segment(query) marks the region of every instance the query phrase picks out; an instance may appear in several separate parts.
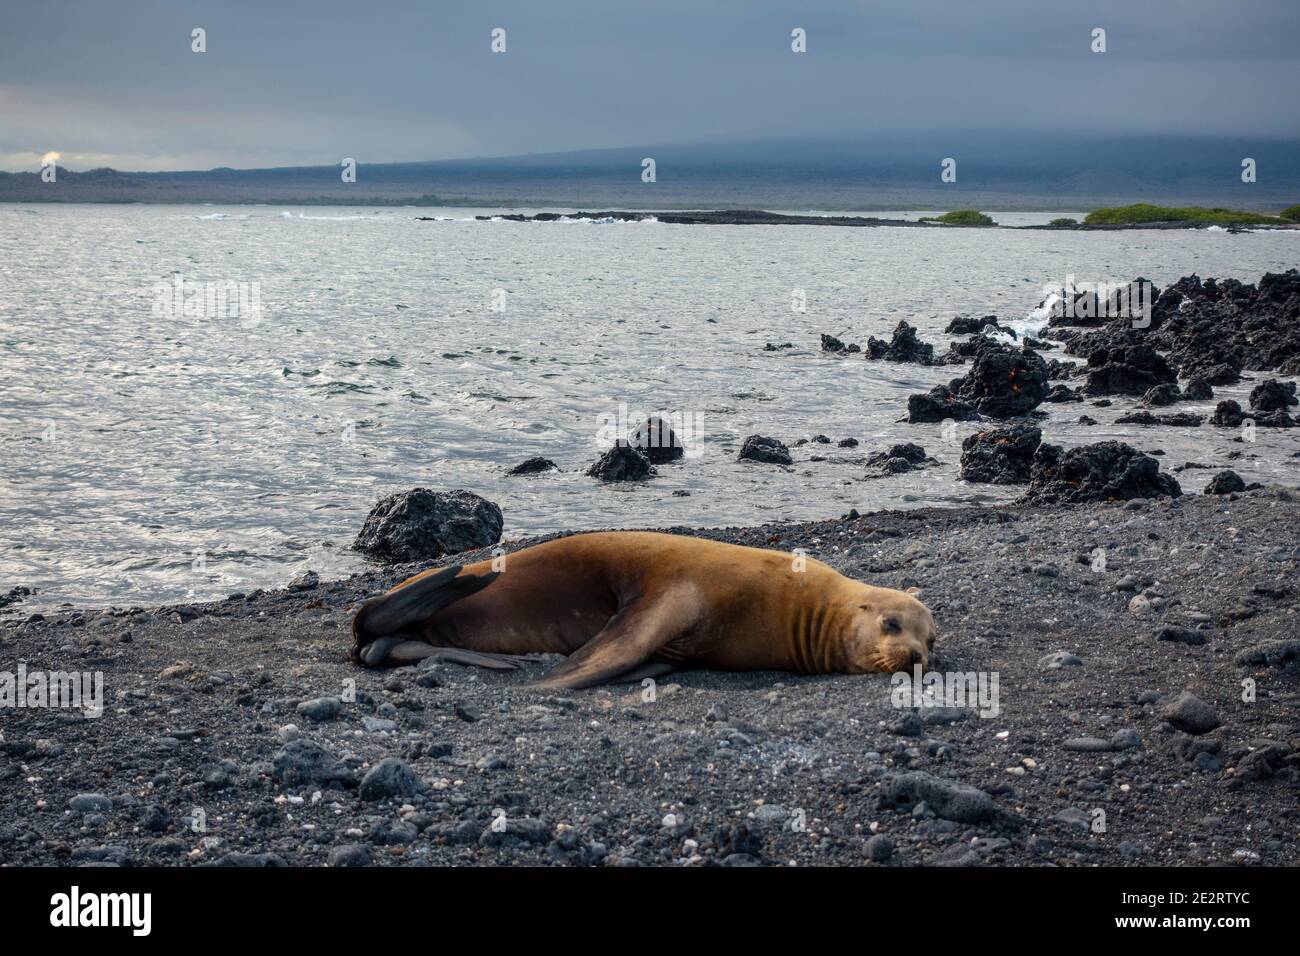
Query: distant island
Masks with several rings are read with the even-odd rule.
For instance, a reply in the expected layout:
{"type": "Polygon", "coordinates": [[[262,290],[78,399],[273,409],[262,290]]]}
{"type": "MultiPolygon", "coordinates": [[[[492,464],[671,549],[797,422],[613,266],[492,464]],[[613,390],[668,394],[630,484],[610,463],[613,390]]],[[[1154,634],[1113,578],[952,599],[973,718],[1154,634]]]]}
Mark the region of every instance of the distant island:
{"type": "MultiPolygon", "coordinates": [[[[1102,209],[1088,215],[1083,224],[1072,218],[1055,219],[1045,225],[1001,226],[991,217],[977,210],[960,210],[936,216],[910,219],[831,215],[795,215],[763,210],[726,210],[675,212],[612,210],[592,212],[476,215],[478,221],[553,222],[580,220],[637,222],[649,220],[678,225],[799,225],[853,227],[982,228],[1043,229],[1093,231],[1121,230],[1138,228],[1181,229],[1226,225],[1236,230],[1245,225],[1267,228],[1300,229],[1299,206],[1285,210],[1292,218],[1247,213],[1231,210],[1193,207],[1182,209],[1138,205],[1113,209],[1102,209]]],[[[436,221],[437,217],[420,216],[417,221],[436,221]]]]}
{"type": "MultiPolygon", "coordinates": [[[[1207,137],[1096,137],[955,131],[902,140],[809,140],[625,147],[555,153],[413,162],[369,163],[357,156],[354,181],[345,181],[342,159],[316,166],[135,172],[104,168],[78,171],[58,165],[52,182],[45,182],[39,170],[0,172],[0,202],[146,203],[464,207],[518,210],[596,208],[635,210],[766,209],[793,213],[954,210],[951,216],[990,211],[1071,211],[1175,209],[1235,210],[1272,219],[1300,198],[1300,140],[1265,141],[1207,137]],[[1240,163],[1247,156],[1259,162],[1258,182],[1242,182],[1240,163]],[[955,182],[941,181],[941,161],[955,157],[955,182]],[[643,180],[643,161],[655,159],[653,181],[643,180]]],[[[1165,221],[1146,212],[1140,222],[1165,221]]],[[[1121,222],[1138,223],[1130,210],[1121,222]]]]}

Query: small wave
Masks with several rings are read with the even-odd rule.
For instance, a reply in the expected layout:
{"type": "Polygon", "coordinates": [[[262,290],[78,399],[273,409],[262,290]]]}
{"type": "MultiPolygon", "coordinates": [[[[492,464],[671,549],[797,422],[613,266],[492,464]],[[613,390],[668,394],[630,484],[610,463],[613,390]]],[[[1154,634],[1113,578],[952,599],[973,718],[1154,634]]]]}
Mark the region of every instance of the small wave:
{"type": "Polygon", "coordinates": [[[309,215],[302,213],[294,214],[288,211],[283,211],[279,214],[281,219],[295,219],[305,221],[345,221],[360,220],[368,217],[360,215],[328,216],[323,216],[309,215]]]}

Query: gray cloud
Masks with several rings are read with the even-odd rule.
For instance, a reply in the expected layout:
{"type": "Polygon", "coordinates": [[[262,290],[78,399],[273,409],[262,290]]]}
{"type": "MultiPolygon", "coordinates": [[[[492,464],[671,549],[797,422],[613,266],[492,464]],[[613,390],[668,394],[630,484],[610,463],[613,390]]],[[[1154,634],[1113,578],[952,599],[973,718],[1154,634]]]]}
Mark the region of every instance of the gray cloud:
{"type": "Polygon", "coordinates": [[[863,136],[974,129],[1134,133],[1204,133],[1291,138],[1300,130],[1300,101],[1293,95],[1300,51],[1300,5],[1291,0],[1051,3],[1015,0],[995,4],[953,0],[771,3],[709,0],[615,3],[586,0],[440,3],[388,0],[370,4],[329,0],[197,2],[68,0],[13,5],[0,38],[0,169],[34,168],[42,152],[59,149],[67,166],[163,169],[332,163],[344,156],[378,162],[756,137],[863,136]],[[808,54],[791,54],[788,35],[795,25],[808,30],[808,54]],[[190,53],[190,30],[199,25],[208,32],[208,53],[190,53]],[[490,53],[489,31],[507,29],[508,53],[490,53]],[[1089,52],[1090,30],[1107,29],[1108,53],[1089,52]]]}

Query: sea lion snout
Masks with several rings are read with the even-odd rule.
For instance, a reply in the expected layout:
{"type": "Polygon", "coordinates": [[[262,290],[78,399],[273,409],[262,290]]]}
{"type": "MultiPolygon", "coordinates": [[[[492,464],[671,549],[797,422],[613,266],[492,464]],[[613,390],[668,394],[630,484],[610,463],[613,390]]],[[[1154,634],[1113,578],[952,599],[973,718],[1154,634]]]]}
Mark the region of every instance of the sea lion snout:
{"type": "Polygon", "coordinates": [[[926,671],[937,634],[932,615],[928,608],[910,593],[861,585],[865,592],[858,595],[851,622],[846,655],[847,670],[858,673],[911,671],[917,664],[926,671]]]}

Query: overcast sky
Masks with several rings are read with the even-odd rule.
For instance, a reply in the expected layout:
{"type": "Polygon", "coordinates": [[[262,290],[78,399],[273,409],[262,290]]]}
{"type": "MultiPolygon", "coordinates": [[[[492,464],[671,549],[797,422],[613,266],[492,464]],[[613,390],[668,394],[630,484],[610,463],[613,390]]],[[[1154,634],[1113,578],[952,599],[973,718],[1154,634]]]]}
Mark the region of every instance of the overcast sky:
{"type": "Polygon", "coordinates": [[[135,170],[334,164],[347,155],[365,163],[756,138],[792,138],[972,128],[1055,131],[1231,134],[1290,139],[1300,135],[1300,0],[791,0],[781,3],[758,0],[446,0],[26,0],[5,4],[0,27],[0,170],[37,169],[42,155],[55,150],[73,170],[105,165],[135,170]],[[191,29],[207,29],[207,53],[191,53],[191,29]],[[791,29],[806,29],[808,53],[791,53],[791,29]],[[1089,51],[1094,27],[1106,29],[1107,53],[1089,51]],[[506,53],[490,51],[492,29],[506,29],[506,53]]]}

